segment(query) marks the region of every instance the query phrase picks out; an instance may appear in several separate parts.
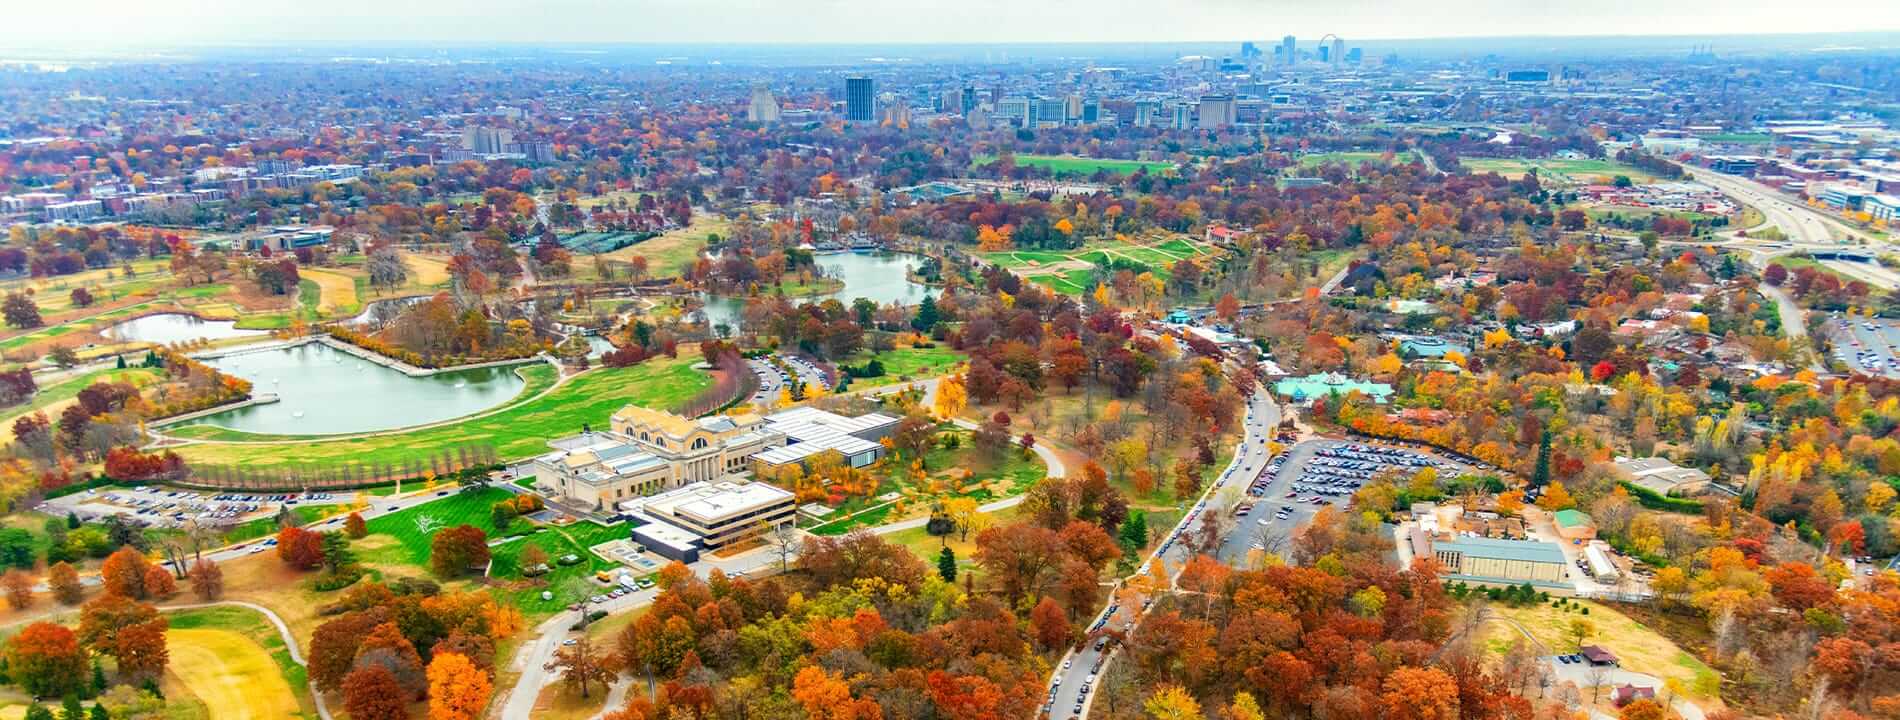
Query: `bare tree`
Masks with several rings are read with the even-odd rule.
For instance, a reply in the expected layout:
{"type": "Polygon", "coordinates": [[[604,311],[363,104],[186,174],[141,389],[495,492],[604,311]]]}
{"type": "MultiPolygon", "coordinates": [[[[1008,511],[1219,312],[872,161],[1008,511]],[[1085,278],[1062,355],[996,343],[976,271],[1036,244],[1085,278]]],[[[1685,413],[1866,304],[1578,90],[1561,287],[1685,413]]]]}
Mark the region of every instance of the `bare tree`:
{"type": "Polygon", "coordinates": [[[782,522],[767,528],[767,536],[779,558],[781,572],[789,570],[789,559],[795,553],[799,542],[798,532],[793,522],[782,522]]]}

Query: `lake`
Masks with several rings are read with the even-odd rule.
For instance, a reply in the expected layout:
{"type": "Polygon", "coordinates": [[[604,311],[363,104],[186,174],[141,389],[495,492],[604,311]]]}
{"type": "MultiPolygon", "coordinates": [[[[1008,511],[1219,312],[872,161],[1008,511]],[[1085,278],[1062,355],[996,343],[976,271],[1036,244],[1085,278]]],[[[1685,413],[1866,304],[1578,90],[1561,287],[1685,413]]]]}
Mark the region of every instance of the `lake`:
{"type": "MultiPolygon", "coordinates": [[[[910,274],[924,261],[921,256],[905,253],[852,253],[819,254],[814,260],[826,275],[843,281],[843,288],[835,293],[798,297],[793,302],[801,304],[835,298],[848,306],[854,299],[864,297],[882,305],[892,304],[915,305],[934,292],[929,287],[910,280],[910,274]]],[[[704,310],[708,322],[716,326],[724,322],[735,330],[739,326],[745,298],[729,296],[705,296],[704,310]]]]}
{"type": "Polygon", "coordinates": [[[208,320],[184,313],[160,313],[145,316],[115,324],[105,329],[101,334],[108,338],[126,342],[148,342],[162,344],[191,341],[200,339],[215,340],[250,337],[263,337],[268,335],[268,331],[236,329],[235,321],[221,320],[208,320]]]}
{"type": "Polygon", "coordinates": [[[237,409],[199,419],[188,424],[209,424],[247,432],[275,434],[329,434],[371,432],[442,421],[487,410],[513,399],[526,384],[515,372],[517,366],[448,372],[426,377],[412,377],[314,342],[294,347],[237,354],[206,361],[210,366],[252,382],[254,393],[276,393],[281,401],[237,409]]]}

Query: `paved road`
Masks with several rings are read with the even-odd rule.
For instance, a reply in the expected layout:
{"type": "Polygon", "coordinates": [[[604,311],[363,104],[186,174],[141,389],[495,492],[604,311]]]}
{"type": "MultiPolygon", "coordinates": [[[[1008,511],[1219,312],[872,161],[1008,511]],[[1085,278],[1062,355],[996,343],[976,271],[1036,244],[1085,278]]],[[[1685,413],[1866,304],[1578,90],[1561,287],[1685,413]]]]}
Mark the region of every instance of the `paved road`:
{"type": "Polygon", "coordinates": [[[1792,201],[1779,191],[1748,179],[1700,168],[1685,166],[1686,170],[1698,181],[1716,188],[1736,199],[1761,211],[1769,222],[1782,229],[1791,242],[1811,244],[1839,244],[1843,238],[1864,240],[1865,236],[1810,208],[1792,201]]]}
{"type": "MultiPolygon", "coordinates": [[[[1164,540],[1142,567],[1155,558],[1161,558],[1175,575],[1191,556],[1189,544],[1183,540],[1193,529],[1202,512],[1224,512],[1244,491],[1247,482],[1257,475],[1270,458],[1266,444],[1281,420],[1280,407],[1273,402],[1270,392],[1264,387],[1249,400],[1243,425],[1244,435],[1230,465],[1204,493],[1196,505],[1197,510],[1184,517],[1163,536],[1164,540]]],[[[1106,646],[1099,651],[1092,640],[1084,649],[1067,653],[1055,674],[1052,700],[1046,697],[1051,718],[1085,716],[1094,695],[1080,692],[1084,684],[1092,684],[1098,668],[1113,660],[1116,647],[1106,646]]],[[[1121,608],[1116,604],[1117,598],[1112,593],[1108,604],[1091,624],[1091,633],[1109,623],[1129,628],[1139,619],[1140,607],[1121,608]]]]}

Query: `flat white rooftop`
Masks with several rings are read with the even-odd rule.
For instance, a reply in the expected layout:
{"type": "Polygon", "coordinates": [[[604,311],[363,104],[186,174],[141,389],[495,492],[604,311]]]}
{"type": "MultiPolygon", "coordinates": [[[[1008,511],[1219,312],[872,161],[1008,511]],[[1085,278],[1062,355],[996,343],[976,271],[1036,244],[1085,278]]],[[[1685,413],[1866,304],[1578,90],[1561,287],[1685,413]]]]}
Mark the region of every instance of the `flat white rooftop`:
{"type": "Polygon", "coordinates": [[[626,501],[619,504],[621,511],[639,514],[662,521],[674,517],[689,519],[705,527],[712,527],[724,521],[781,503],[789,504],[794,498],[792,493],[763,482],[740,483],[725,481],[714,483],[702,481],[660,494],[626,501]]]}

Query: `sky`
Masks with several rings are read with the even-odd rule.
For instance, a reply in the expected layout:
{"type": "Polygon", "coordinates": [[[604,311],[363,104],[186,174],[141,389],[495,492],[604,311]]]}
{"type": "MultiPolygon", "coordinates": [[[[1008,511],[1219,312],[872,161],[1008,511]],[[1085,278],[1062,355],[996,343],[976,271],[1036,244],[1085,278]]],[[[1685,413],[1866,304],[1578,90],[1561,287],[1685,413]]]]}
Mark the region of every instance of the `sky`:
{"type": "Polygon", "coordinates": [[[1288,34],[1315,39],[1330,32],[1348,39],[1545,35],[1657,35],[1788,33],[1900,30],[1900,1],[1879,0],[1554,0],[188,0],[182,3],[141,0],[24,0],[12,3],[0,25],[0,47],[86,51],[198,45],[458,45],[500,43],[948,43],[1151,42],[1266,40],[1288,34]]]}

